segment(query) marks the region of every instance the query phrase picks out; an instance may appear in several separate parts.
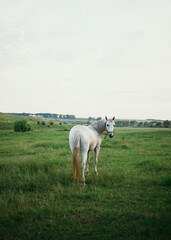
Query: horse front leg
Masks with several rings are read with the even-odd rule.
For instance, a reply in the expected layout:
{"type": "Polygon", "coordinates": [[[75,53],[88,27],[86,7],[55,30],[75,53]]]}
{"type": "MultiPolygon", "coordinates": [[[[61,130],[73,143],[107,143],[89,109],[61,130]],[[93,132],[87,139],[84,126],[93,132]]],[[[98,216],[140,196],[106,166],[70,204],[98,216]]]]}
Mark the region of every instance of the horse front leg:
{"type": "Polygon", "coordinates": [[[87,162],[86,175],[87,176],[89,172],[89,168],[90,156],[89,152],[88,150],[87,157],[87,162]]]}
{"type": "Polygon", "coordinates": [[[83,158],[82,163],[82,184],[84,187],[85,183],[85,171],[86,165],[88,154],[88,153],[89,152],[85,151],[83,152],[82,153],[82,160],[83,158]]]}
{"type": "Polygon", "coordinates": [[[98,175],[97,168],[98,159],[98,155],[100,150],[100,147],[96,147],[95,152],[95,160],[94,173],[96,175],[98,175]]]}

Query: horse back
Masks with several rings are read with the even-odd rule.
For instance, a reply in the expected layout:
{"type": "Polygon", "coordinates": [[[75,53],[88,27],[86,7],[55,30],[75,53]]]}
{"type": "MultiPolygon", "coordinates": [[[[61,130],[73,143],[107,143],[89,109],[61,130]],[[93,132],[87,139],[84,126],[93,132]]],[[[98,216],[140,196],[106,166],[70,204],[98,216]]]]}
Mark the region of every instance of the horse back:
{"type": "Polygon", "coordinates": [[[80,147],[81,149],[81,151],[88,150],[92,150],[98,145],[96,144],[100,144],[101,140],[101,139],[98,133],[94,130],[88,127],[89,126],[75,125],[71,130],[69,135],[69,139],[70,147],[73,153],[74,148],[76,148],[80,147]]]}

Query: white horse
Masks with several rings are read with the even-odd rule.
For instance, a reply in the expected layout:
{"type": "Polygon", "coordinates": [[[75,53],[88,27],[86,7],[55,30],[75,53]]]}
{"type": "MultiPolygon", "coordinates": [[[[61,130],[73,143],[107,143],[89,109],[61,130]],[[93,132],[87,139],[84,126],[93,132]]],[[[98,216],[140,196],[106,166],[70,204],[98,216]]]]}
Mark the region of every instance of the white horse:
{"type": "Polygon", "coordinates": [[[82,176],[81,180],[83,185],[85,185],[85,174],[86,162],[87,164],[86,175],[88,175],[89,167],[89,152],[93,150],[95,151],[95,161],[94,172],[97,176],[97,169],[98,155],[100,150],[101,140],[101,136],[106,129],[106,131],[111,139],[114,135],[114,125],[115,125],[114,121],[115,117],[111,119],[107,119],[107,117],[106,116],[104,120],[97,121],[93,123],[88,126],[78,125],[74,126],[70,131],[69,136],[69,144],[72,152],[73,170],[74,178],[76,182],[79,182],[80,178],[79,156],[81,149],[82,155],[82,176]]]}

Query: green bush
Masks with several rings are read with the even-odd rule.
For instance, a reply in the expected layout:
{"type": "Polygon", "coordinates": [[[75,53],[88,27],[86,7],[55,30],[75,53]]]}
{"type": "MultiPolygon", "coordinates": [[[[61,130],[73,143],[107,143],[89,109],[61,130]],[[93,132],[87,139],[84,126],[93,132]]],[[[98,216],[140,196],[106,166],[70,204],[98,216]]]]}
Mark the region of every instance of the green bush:
{"type": "Polygon", "coordinates": [[[171,128],[171,121],[167,120],[163,122],[164,129],[165,128],[171,128]]]}
{"type": "Polygon", "coordinates": [[[31,126],[30,125],[26,119],[22,119],[24,120],[18,120],[14,122],[14,131],[17,132],[23,132],[30,131],[31,130],[31,126]]]}

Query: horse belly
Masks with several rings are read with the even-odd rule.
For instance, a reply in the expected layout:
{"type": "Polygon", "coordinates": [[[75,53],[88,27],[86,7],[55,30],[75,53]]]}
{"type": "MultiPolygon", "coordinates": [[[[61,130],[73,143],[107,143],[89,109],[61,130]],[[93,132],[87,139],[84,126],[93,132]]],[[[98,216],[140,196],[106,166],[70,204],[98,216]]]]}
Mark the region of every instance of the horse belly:
{"type": "Polygon", "coordinates": [[[81,150],[84,151],[91,151],[95,149],[97,145],[97,141],[93,138],[92,138],[91,134],[88,138],[84,136],[81,137],[81,150]]]}
{"type": "Polygon", "coordinates": [[[100,139],[96,134],[95,132],[95,135],[93,131],[93,135],[91,132],[90,136],[89,149],[90,151],[95,150],[95,149],[100,143],[100,139]]]}
{"type": "Polygon", "coordinates": [[[95,149],[97,147],[98,143],[98,142],[96,138],[92,138],[92,141],[90,141],[89,146],[89,150],[91,151],[95,149]]]}
{"type": "Polygon", "coordinates": [[[90,144],[89,149],[91,151],[95,149],[96,148],[96,144],[90,144]]]}

